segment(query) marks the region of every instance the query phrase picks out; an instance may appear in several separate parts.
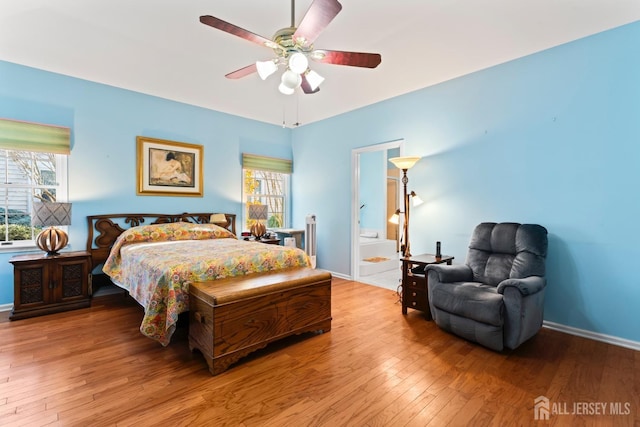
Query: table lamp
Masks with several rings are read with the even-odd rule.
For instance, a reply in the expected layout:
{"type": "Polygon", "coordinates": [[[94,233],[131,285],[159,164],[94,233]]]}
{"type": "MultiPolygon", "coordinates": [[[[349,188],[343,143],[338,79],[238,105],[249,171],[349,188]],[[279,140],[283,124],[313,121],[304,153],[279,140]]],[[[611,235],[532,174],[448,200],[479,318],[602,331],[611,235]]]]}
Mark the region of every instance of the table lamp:
{"type": "Polygon", "coordinates": [[[268,216],[268,206],[260,204],[253,204],[249,205],[248,212],[249,219],[255,221],[253,225],[251,225],[250,230],[252,235],[257,239],[259,239],[266,234],[266,227],[262,221],[267,220],[268,216]]]}
{"type": "Polygon", "coordinates": [[[47,256],[59,255],[58,251],[66,246],[68,242],[68,236],[66,232],[55,227],[60,226],[66,226],[71,224],[71,203],[42,202],[33,204],[32,226],[41,227],[49,227],[42,230],[36,238],[36,245],[42,250],[47,252],[47,256]]]}

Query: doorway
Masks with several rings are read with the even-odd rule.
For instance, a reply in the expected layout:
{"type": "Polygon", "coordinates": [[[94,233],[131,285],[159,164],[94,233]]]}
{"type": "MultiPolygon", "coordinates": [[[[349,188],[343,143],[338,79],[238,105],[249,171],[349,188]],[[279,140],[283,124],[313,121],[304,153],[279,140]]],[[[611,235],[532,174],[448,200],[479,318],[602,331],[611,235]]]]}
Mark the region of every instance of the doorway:
{"type": "Polygon", "coordinates": [[[401,156],[404,148],[404,140],[399,140],[363,147],[352,150],[352,228],[351,275],[354,280],[396,290],[399,284],[401,276],[399,257],[400,239],[399,226],[387,221],[400,205],[401,200],[400,187],[400,177],[397,168],[388,162],[388,158],[401,156]]]}

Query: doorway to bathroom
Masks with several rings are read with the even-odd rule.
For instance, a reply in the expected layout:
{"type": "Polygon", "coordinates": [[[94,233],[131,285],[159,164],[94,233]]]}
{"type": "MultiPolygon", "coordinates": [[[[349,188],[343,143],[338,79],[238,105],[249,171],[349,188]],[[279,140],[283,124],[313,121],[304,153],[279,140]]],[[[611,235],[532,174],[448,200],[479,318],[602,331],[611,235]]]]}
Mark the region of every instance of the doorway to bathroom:
{"type": "Polygon", "coordinates": [[[401,156],[404,146],[403,140],[389,142],[363,147],[352,150],[353,189],[352,194],[352,276],[354,280],[394,290],[398,287],[401,277],[399,254],[400,229],[398,224],[391,224],[388,220],[400,205],[402,195],[400,193],[400,177],[397,168],[388,162],[388,158],[401,156]]]}

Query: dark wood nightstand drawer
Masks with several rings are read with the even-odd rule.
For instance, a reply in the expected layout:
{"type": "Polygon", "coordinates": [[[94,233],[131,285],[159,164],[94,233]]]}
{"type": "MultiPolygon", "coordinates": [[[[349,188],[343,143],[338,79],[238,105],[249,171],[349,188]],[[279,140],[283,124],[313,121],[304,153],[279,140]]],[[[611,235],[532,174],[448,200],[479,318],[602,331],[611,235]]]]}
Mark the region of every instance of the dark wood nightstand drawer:
{"type": "Polygon", "coordinates": [[[426,312],[428,309],[428,304],[427,291],[416,287],[407,287],[403,292],[403,303],[405,303],[407,307],[426,312]]]}
{"type": "Polygon", "coordinates": [[[423,275],[407,275],[407,279],[405,284],[404,282],[403,285],[409,288],[414,288],[427,291],[426,290],[426,277],[423,275]]]}

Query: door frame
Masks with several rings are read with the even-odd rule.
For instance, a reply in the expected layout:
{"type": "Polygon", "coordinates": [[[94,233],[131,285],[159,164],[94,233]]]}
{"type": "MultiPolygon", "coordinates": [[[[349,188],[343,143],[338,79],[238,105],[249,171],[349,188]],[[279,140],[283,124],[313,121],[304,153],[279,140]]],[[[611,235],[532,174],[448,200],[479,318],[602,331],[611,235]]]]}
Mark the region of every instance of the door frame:
{"type": "MultiPolygon", "coordinates": [[[[397,148],[399,149],[400,156],[404,156],[405,143],[404,139],[399,139],[393,141],[375,144],[373,145],[352,149],[351,163],[352,175],[352,182],[351,223],[351,228],[352,232],[351,239],[351,279],[355,281],[360,280],[359,268],[360,250],[359,239],[360,199],[360,156],[362,153],[378,151],[386,151],[397,148]]],[[[381,182],[386,182],[387,175],[385,167],[384,177],[381,177],[381,182]]],[[[386,191],[381,191],[382,195],[385,199],[384,205],[386,206],[386,191]]],[[[385,155],[385,163],[388,162],[385,155]]]]}

